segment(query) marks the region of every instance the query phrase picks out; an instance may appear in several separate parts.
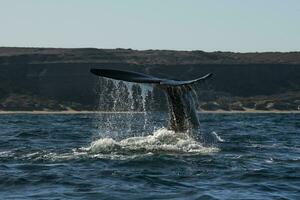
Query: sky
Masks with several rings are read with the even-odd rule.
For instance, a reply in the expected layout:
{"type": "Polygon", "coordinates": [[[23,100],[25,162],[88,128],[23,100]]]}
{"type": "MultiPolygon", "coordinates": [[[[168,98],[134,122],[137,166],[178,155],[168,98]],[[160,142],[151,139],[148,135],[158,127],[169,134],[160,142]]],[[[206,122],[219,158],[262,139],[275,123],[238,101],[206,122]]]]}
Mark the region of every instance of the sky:
{"type": "Polygon", "coordinates": [[[249,52],[282,51],[300,51],[300,0],[0,0],[0,46],[21,47],[52,47],[75,48],[87,47],[102,48],[127,48],[143,50],[150,49],[191,50],[249,52]]]}

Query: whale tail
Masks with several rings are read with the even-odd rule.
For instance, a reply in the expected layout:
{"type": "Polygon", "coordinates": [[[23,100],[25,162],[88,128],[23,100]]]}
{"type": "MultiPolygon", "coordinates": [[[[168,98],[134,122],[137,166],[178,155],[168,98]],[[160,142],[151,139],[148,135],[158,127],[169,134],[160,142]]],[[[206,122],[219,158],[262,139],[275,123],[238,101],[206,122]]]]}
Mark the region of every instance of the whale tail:
{"type": "Polygon", "coordinates": [[[184,81],[168,79],[159,78],[149,75],[141,73],[135,72],[118,70],[108,69],[90,69],[91,73],[95,74],[95,75],[129,82],[140,83],[144,83],[157,84],[165,93],[167,97],[169,105],[169,118],[170,116],[169,125],[169,129],[170,129],[176,132],[182,132],[192,128],[194,129],[199,127],[199,123],[193,98],[190,93],[192,85],[196,83],[202,82],[212,76],[211,73],[199,78],[191,80],[184,81]]]}
{"type": "Polygon", "coordinates": [[[91,68],[90,72],[98,76],[100,76],[108,78],[130,82],[141,83],[151,83],[158,84],[164,86],[182,86],[189,85],[203,81],[212,76],[212,74],[211,73],[207,74],[206,75],[196,79],[184,81],[168,79],[159,78],[149,75],[141,73],[136,72],[119,70],[109,69],[99,69],[91,68]]]}

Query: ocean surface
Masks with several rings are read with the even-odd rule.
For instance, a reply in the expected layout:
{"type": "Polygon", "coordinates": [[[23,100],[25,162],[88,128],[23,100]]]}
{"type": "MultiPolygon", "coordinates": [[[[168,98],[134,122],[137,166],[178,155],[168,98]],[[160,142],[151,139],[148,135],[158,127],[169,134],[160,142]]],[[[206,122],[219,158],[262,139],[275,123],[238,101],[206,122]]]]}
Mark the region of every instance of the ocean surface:
{"type": "Polygon", "coordinates": [[[300,199],[300,114],[199,114],[201,125],[201,131],[196,136],[185,133],[176,134],[166,129],[166,113],[101,113],[99,114],[72,114],[60,115],[16,114],[0,115],[0,199],[180,199],[300,199]],[[204,144],[197,139],[202,134],[210,133],[216,137],[216,143],[204,144]]]}

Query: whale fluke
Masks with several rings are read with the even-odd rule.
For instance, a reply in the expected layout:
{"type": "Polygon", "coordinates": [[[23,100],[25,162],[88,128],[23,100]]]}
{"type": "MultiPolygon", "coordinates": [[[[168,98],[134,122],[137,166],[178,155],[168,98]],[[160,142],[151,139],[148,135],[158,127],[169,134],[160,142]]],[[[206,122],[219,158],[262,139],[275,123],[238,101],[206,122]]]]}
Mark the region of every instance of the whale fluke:
{"type": "Polygon", "coordinates": [[[109,69],[99,69],[91,68],[90,72],[98,76],[100,76],[129,82],[142,83],[154,83],[162,85],[171,86],[178,86],[189,85],[198,82],[202,81],[212,76],[212,74],[210,73],[205,75],[205,76],[192,80],[184,81],[168,79],[159,78],[141,73],[136,72],[119,70],[109,69]]]}
{"type": "Polygon", "coordinates": [[[191,93],[191,85],[197,83],[201,82],[212,76],[211,73],[199,78],[185,81],[160,78],[145,74],[136,72],[119,70],[109,69],[105,69],[90,69],[91,73],[95,74],[95,75],[129,82],[157,84],[165,93],[167,97],[169,105],[169,118],[170,116],[169,125],[169,129],[178,132],[182,132],[186,131],[190,129],[195,129],[199,127],[199,121],[197,115],[194,101],[193,97],[191,93]]]}

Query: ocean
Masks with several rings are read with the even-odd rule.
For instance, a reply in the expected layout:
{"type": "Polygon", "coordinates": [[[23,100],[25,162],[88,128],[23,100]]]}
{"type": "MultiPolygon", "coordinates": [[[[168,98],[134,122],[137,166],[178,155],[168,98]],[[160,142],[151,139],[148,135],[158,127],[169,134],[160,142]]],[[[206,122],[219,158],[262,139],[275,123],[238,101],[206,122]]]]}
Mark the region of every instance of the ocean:
{"type": "Polygon", "coordinates": [[[251,113],[219,114],[205,113],[199,114],[201,129],[197,136],[184,133],[175,133],[166,129],[166,113],[154,112],[152,113],[109,113],[87,114],[4,114],[0,115],[0,199],[158,199],[300,199],[300,114],[289,114],[269,113],[265,114],[251,113]],[[215,143],[207,145],[198,141],[199,135],[209,133],[215,135],[217,139],[215,143]]]}

